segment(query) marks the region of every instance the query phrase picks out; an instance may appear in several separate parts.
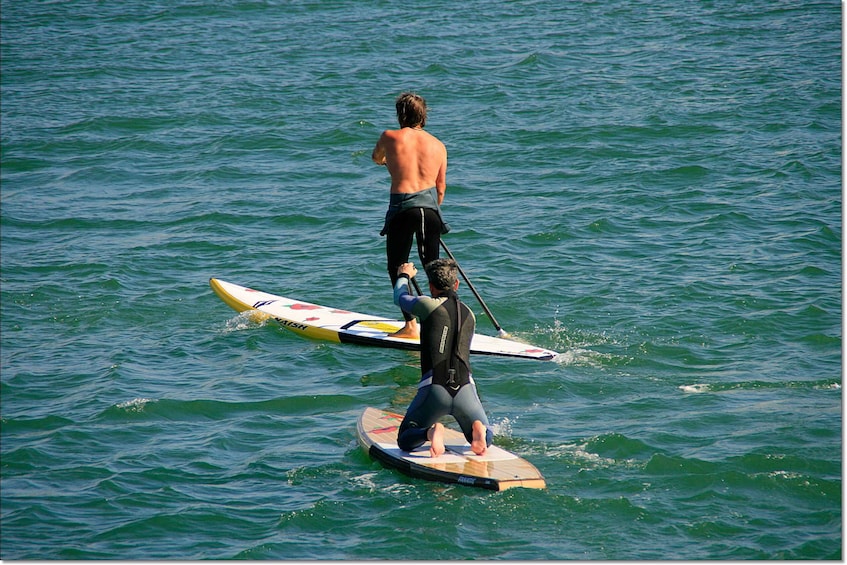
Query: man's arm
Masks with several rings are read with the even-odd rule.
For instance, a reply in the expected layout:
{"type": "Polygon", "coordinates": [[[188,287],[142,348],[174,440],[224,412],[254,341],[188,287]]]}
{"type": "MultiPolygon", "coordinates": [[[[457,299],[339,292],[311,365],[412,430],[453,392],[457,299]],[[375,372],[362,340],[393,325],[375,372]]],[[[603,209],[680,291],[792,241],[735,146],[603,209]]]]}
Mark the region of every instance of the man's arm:
{"type": "Polygon", "coordinates": [[[377,143],[372,153],[372,159],[376,164],[381,165],[386,165],[386,151],[384,146],[383,141],[385,137],[385,133],[383,133],[377,143]]]}
{"type": "Polygon", "coordinates": [[[417,271],[412,263],[405,263],[398,268],[398,278],[395,284],[394,291],[394,302],[405,311],[415,316],[422,322],[428,318],[441,304],[442,299],[435,299],[428,296],[417,296],[412,293],[409,287],[410,278],[415,276],[417,271]]]}
{"type": "Polygon", "coordinates": [[[409,287],[410,279],[416,275],[417,270],[412,263],[405,263],[398,267],[398,277],[394,287],[394,303],[406,312],[412,313],[417,297],[410,292],[409,287]]]}
{"type": "Polygon", "coordinates": [[[409,278],[405,276],[399,276],[394,287],[394,303],[406,312],[412,313],[418,297],[411,293],[409,287],[409,278]]]}
{"type": "Polygon", "coordinates": [[[442,143],[443,155],[442,162],[439,168],[436,178],[436,188],[439,207],[442,203],[445,195],[446,189],[447,152],[442,143]]]}

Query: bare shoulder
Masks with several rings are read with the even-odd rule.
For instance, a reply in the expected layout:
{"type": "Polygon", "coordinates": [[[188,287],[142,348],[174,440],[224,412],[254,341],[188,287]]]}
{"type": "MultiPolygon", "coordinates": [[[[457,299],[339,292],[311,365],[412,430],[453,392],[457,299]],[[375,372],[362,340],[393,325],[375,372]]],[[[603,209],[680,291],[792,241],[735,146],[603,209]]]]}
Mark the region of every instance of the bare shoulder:
{"type": "Polygon", "coordinates": [[[446,148],[444,144],[439,138],[432,134],[428,132],[426,132],[430,137],[433,142],[440,146],[442,148],[446,148]]]}
{"type": "Polygon", "coordinates": [[[434,136],[430,134],[433,141],[432,142],[435,147],[437,147],[446,157],[447,150],[445,145],[441,140],[434,136]]]}

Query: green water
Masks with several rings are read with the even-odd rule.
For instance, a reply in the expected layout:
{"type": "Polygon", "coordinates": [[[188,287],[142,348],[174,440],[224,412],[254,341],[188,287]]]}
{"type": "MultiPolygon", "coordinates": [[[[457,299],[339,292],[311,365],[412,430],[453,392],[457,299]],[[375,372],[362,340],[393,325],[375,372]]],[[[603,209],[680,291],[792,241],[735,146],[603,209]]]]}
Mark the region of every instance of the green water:
{"type": "MultiPolygon", "coordinates": [[[[842,559],[841,5],[829,2],[442,2],[414,8],[387,3],[283,1],[64,3],[0,1],[2,183],[0,212],[1,554],[2,559],[842,559]],[[419,371],[414,353],[314,342],[234,314],[207,286],[212,276],[286,296],[383,316],[394,316],[380,230],[387,201],[387,172],[369,161],[379,132],[394,125],[393,98],[414,88],[430,102],[428,126],[448,147],[447,243],[504,328],[518,338],[563,353],[556,363],[475,357],[473,371],[500,445],[532,461],[547,478],[548,489],[494,493],[407,478],[370,460],[355,443],[355,419],[366,405],[403,410],[415,392],[419,371]]],[[[496,333],[468,291],[481,332],[496,333]]]]}

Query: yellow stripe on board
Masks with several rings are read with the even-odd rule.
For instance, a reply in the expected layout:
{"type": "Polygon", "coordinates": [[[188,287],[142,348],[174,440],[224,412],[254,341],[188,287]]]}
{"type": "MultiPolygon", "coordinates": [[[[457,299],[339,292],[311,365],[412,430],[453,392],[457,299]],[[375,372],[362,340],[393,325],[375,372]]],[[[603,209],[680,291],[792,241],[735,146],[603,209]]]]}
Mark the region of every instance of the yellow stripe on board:
{"type": "Polygon", "coordinates": [[[285,328],[298,334],[313,339],[328,341],[339,343],[341,342],[338,331],[314,326],[310,326],[297,322],[292,322],[278,318],[274,319],[285,328]]]}
{"type": "Polygon", "coordinates": [[[367,320],[356,323],[355,328],[366,328],[371,330],[383,332],[389,334],[395,333],[396,332],[403,327],[403,323],[398,321],[367,320]]]}
{"type": "Polygon", "coordinates": [[[242,302],[238,300],[226,291],[217,279],[211,278],[209,282],[212,289],[225,303],[236,311],[241,312],[253,309],[252,305],[242,302]]]}

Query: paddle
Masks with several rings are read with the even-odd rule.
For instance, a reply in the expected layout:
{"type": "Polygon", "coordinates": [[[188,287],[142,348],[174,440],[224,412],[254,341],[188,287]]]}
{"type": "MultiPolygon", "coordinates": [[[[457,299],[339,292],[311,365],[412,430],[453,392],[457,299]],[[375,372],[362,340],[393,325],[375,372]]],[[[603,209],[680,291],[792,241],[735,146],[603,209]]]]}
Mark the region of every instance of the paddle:
{"type": "Polygon", "coordinates": [[[440,243],[447,254],[457,265],[459,272],[491,321],[497,330],[499,337],[507,338],[511,336],[501,327],[489,309],[484,302],[482,298],[461,267],[458,263],[453,255],[442,239],[440,243]]]}
{"type": "Polygon", "coordinates": [[[411,277],[410,280],[414,288],[419,296],[423,296],[423,294],[420,287],[418,283],[414,277],[411,277]]]}

